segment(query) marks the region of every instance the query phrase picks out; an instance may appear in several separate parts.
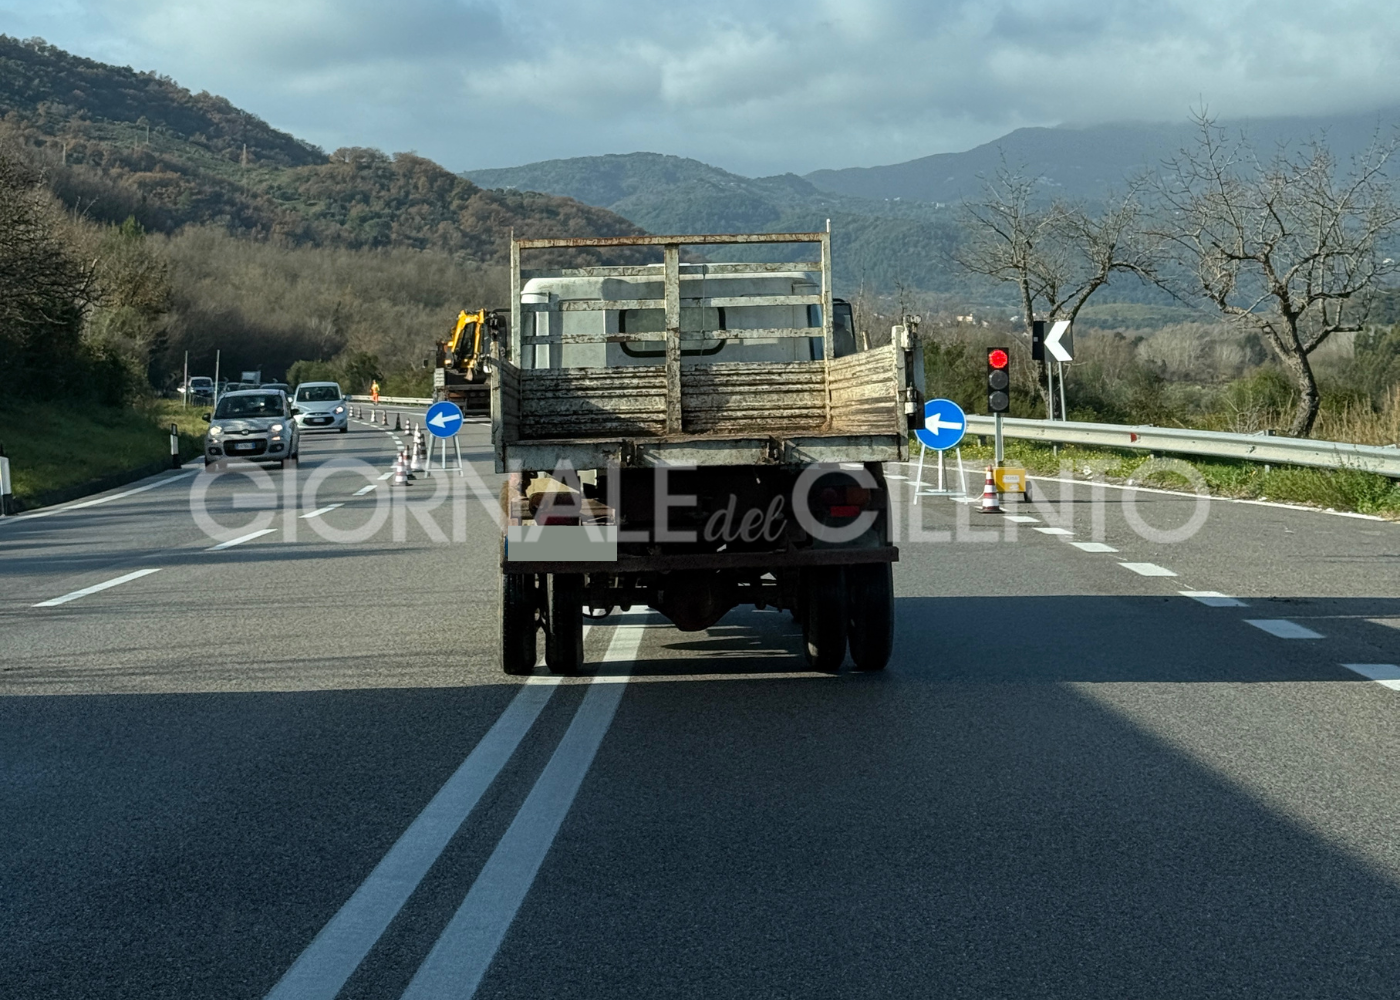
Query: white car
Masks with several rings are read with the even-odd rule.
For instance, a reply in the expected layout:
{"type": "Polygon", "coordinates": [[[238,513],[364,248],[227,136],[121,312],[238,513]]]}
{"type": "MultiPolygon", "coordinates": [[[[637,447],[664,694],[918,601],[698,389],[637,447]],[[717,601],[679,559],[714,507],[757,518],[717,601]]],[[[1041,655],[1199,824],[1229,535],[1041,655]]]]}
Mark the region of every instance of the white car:
{"type": "Polygon", "coordinates": [[[287,460],[299,461],[299,432],[292,419],[290,405],[284,392],[255,390],[226,393],[220,399],[212,415],[206,413],[203,418],[210,423],[205,439],[205,464],[221,466],[228,459],[242,459],[259,463],[276,461],[281,468],[287,460]]]}
{"type": "Polygon", "coordinates": [[[348,429],[349,406],[340,386],[334,382],[305,382],[297,386],[292,402],[294,418],[299,427],[310,430],[336,430],[344,434],[348,429]]]}

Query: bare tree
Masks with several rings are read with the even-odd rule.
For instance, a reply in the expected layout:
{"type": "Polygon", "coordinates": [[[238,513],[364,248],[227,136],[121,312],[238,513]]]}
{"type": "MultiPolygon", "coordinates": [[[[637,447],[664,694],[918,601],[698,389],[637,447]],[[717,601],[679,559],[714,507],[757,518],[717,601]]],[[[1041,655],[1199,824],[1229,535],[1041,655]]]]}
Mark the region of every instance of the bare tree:
{"type": "Polygon", "coordinates": [[[1260,332],[1298,388],[1299,398],[1289,430],[1296,437],[1310,434],[1321,402],[1309,355],[1334,333],[1362,329],[1368,292],[1396,266],[1382,254],[1381,244],[1395,232],[1400,215],[1384,170],[1398,143],[1375,140],[1342,177],[1327,146],[1317,141],[1294,153],[1284,150],[1262,164],[1243,139],[1232,140],[1204,113],[1197,115],[1198,143],[1167,164],[1158,184],[1166,213],[1160,234],[1168,257],[1187,274],[1194,293],[1203,296],[1227,316],[1260,332]]]}
{"type": "Polygon", "coordinates": [[[1027,339],[1033,318],[1073,321],[1091,297],[1108,283],[1115,273],[1133,274],[1145,281],[1157,283],[1156,252],[1144,226],[1145,213],[1139,197],[1145,182],[1134,180],[1124,194],[1109,197],[1097,213],[1082,205],[1039,198],[1036,180],[1003,165],[991,179],[985,180],[982,200],[967,203],[962,212],[966,238],[953,257],[966,271],[1017,287],[1027,339]]]}

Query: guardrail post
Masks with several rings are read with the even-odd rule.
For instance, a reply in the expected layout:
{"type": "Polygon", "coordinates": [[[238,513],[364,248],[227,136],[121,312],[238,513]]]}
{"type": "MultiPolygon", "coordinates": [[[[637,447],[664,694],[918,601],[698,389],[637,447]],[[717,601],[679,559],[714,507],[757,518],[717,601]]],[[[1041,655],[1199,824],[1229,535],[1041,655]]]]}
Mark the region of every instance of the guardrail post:
{"type": "Polygon", "coordinates": [[[177,469],[181,468],[181,460],[179,450],[179,436],[177,423],[170,423],[170,441],[172,468],[177,469]]]}
{"type": "Polygon", "coordinates": [[[8,516],[11,499],[11,483],[9,459],[4,456],[3,445],[0,445],[0,516],[8,516]]]}

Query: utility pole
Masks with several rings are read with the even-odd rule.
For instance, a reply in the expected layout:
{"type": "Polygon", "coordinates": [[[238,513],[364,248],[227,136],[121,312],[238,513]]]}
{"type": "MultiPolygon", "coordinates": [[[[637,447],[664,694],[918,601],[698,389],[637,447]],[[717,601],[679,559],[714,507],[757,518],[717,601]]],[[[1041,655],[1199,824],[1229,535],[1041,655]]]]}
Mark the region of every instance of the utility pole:
{"type": "Polygon", "coordinates": [[[184,393],[183,391],[184,408],[188,410],[189,402],[189,386],[188,363],[188,349],[184,354],[184,393]]]}

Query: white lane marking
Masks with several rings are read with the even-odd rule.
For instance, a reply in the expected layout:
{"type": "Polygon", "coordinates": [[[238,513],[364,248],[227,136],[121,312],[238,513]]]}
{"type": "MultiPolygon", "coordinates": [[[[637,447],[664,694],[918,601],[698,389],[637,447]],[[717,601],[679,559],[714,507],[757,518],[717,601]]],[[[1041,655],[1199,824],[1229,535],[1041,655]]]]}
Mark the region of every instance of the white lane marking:
{"type": "Polygon", "coordinates": [[[394,474],[392,470],[385,473],[378,477],[380,481],[387,480],[394,474]]]}
{"type": "Polygon", "coordinates": [[[1246,619],[1245,622],[1270,634],[1282,639],[1320,639],[1325,637],[1318,633],[1287,619],[1246,619]]]}
{"type": "Polygon", "coordinates": [[[273,532],[278,529],[269,528],[255,531],[211,547],[206,551],[213,551],[224,550],[273,532]]]}
{"type": "Polygon", "coordinates": [[[1247,607],[1246,603],[1234,597],[1213,591],[1180,591],[1180,595],[1188,597],[1210,607],[1247,607]]]}
{"type": "Polygon", "coordinates": [[[1353,512],[1319,508],[1300,504],[1291,504],[1273,501],[1225,497],[1212,494],[1199,494],[1192,492],[1133,486],[1082,479],[1069,479],[1061,477],[1027,476],[1031,480],[1083,485],[1191,498],[1203,497],[1213,502],[1262,506],[1282,509],[1326,513],[1337,516],[1377,521],[1386,521],[1384,517],[1353,512]]]}
{"type": "Polygon", "coordinates": [[[1166,568],[1152,563],[1140,562],[1120,562],[1119,565],[1132,571],[1142,576],[1153,577],[1176,577],[1176,573],[1166,568]]]}
{"type": "Polygon", "coordinates": [[[149,568],[130,573],[62,596],[32,605],[34,607],[51,607],[61,605],[88,595],[99,592],[148,575],[158,572],[160,568],[149,568]]]}
{"type": "Polygon", "coordinates": [[[1017,524],[1038,523],[1039,519],[1035,517],[1024,515],[1006,514],[1003,519],[1017,524]]]}
{"type": "Polygon", "coordinates": [[[908,477],[900,475],[886,473],[885,478],[888,480],[898,480],[903,481],[908,479],[908,477]]]}
{"type": "Polygon", "coordinates": [[[981,495],[974,497],[967,497],[963,496],[949,497],[953,502],[967,504],[979,503],[981,499],[981,495]]]}
{"type": "Polygon", "coordinates": [[[353,493],[354,496],[361,496],[366,494],[377,488],[377,484],[370,484],[353,493]]]}
{"type": "Polygon", "coordinates": [[[325,514],[344,505],[343,503],[333,503],[301,515],[301,519],[307,519],[325,514]]]}
{"type": "MultiPolygon", "coordinates": [[[[620,703],[629,676],[625,673],[595,676],[569,727],[525,801],[453,917],[403,993],[403,1000],[471,997],[477,989],[506,934],[566,816],[620,703]]],[[[628,664],[635,659],[645,628],[621,624],[616,630],[603,660],[604,664],[628,664]]]]}
{"type": "Polygon", "coordinates": [[[1073,534],[1072,530],[1056,527],[1039,527],[1032,530],[1045,534],[1055,536],[1069,536],[1073,534]]]}
{"type": "Polygon", "coordinates": [[[1068,543],[1078,549],[1085,552],[1096,553],[1114,553],[1118,551],[1117,549],[1101,542],[1085,542],[1073,541],[1068,543]]]}
{"type": "Polygon", "coordinates": [[[25,520],[46,517],[65,512],[87,508],[134,495],[163,486],[195,474],[199,470],[190,470],[162,480],[129,490],[96,499],[26,514],[22,514],[6,521],[13,523],[25,520]]]}
{"type": "Polygon", "coordinates": [[[378,864],[267,995],[268,1000],[332,1000],[387,928],[517,749],[558,686],[560,677],[528,677],[518,693],[491,728],[378,864]]]}
{"type": "Polygon", "coordinates": [[[1346,663],[1342,666],[1364,677],[1392,690],[1400,691],[1400,665],[1392,664],[1370,664],[1346,663]]]}

